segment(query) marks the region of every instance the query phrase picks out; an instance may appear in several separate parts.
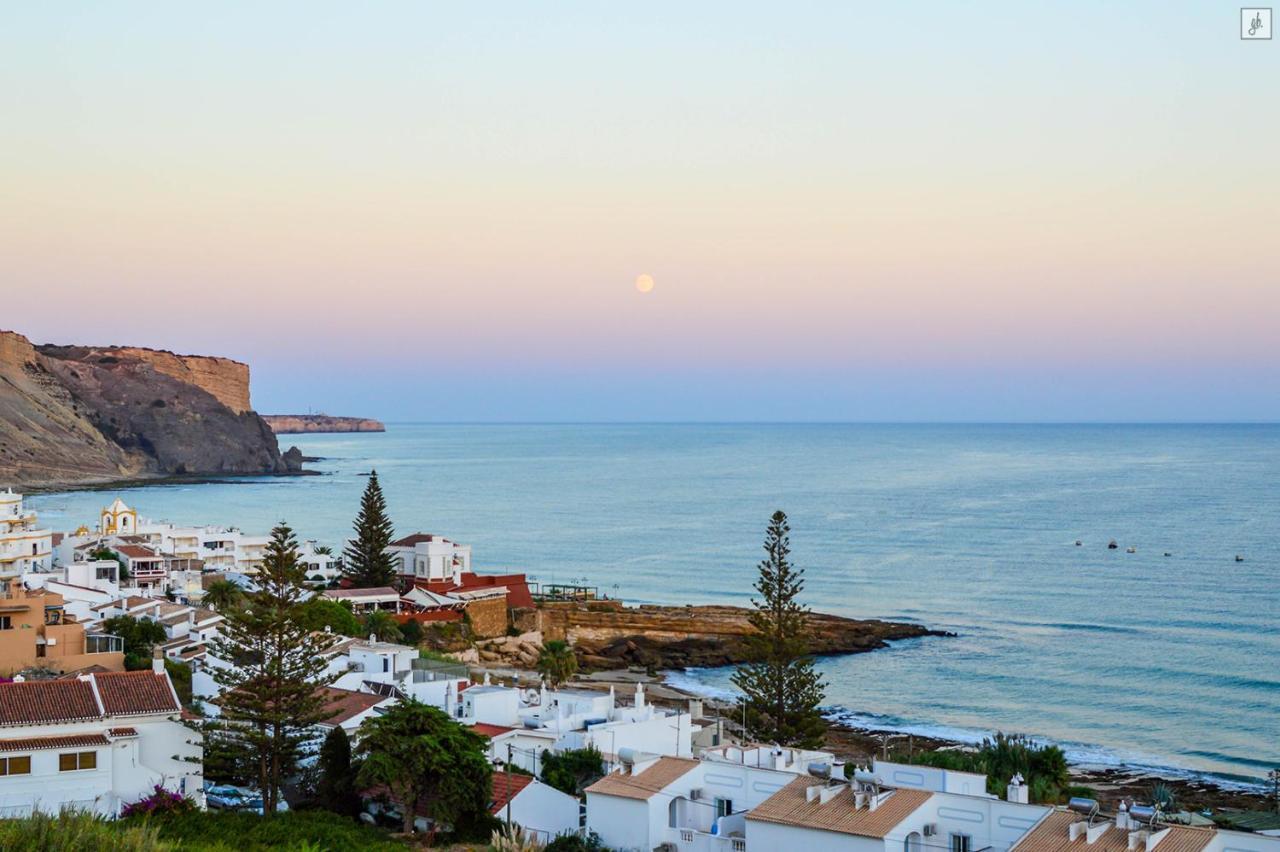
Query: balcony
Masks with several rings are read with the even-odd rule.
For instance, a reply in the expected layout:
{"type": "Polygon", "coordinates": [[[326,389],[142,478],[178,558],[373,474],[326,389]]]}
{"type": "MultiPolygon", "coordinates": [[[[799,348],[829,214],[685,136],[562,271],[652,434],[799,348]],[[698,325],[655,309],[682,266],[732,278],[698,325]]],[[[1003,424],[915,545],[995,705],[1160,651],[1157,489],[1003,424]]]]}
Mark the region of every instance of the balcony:
{"type": "Polygon", "coordinates": [[[744,837],[731,837],[714,835],[693,829],[678,829],[669,829],[667,841],[680,852],[746,852],[747,842],[744,837]]]}
{"type": "Polygon", "coordinates": [[[109,634],[85,634],[85,653],[89,654],[98,653],[104,653],[123,652],[123,638],[109,634]]]}

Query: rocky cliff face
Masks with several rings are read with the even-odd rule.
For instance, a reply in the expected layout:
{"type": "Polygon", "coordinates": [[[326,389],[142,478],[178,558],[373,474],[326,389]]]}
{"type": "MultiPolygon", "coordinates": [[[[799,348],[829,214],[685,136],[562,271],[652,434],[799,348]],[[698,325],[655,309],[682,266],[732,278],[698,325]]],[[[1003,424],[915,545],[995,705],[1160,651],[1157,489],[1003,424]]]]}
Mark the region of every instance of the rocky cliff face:
{"type": "Polygon", "coordinates": [[[313,433],[385,432],[385,425],[379,421],[367,418],[343,417],[324,415],[262,415],[264,419],[276,434],[313,433]]]}
{"type": "Polygon", "coordinates": [[[0,331],[0,482],[21,487],[66,485],[125,478],[188,474],[272,474],[291,470],[280,454],[274,434],[260,417],[249,409],[248,366],[233,361],[127,347],[33,346],[19,334],[0,331]]]}

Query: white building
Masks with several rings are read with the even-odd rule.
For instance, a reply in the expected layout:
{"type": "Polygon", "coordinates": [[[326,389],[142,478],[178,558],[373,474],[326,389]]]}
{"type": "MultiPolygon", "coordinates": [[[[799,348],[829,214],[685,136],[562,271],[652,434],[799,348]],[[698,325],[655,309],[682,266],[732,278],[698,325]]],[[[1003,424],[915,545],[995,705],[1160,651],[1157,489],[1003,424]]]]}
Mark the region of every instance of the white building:
{"type": "Polygon", "coordinates": [[[202,735],[181,722],[181,707],[168,677],[163,670],[91,674],[67,679],[0,684],[0,817],[19,817],[38,811],[56,813],[64,808],[84,809],[105,816],[116,816],[124,805],[148,796],[156,785],[189,796],[202,805],[202,735]]]}
{"type": "Polygon", "coordinates": [[[463,573],[471,571],[471,547],[454,542],[437,535],[417,533],[392,542],[386,550],[398,559],[397,571],[405,579],[432,582],[448,581],[459,584],[463,573]]]}
{"type": "Polygon", "coordinates": [[[578,799],[527,775],[495,771],[492,778],[493,800],[490,809],[492,815],[505,823],[509,822],[522,828],[526,836],[543,845],[558,836],[578,832],[581,822],[581,808],[578,799]]]}
{"type": "MultiPolygon", "coordinates": [[[[669,841],[682,822],[692,821],[710,828],[711,812],[707,804],[698,804],[694,813],[682,808],[679,802],[701,802],[699,791],[702,783],[702,763],[696,760],[652,755],[626,755],[621,769],[606,776],[586,789],[587,829],[599,835],[605,846],[617,850],[652,850],[669,841]]],[[[762,846],[759,848],[792,848],[762,846]]]]}
{"type": "Polygon", "coordinates": [[[51,530],[38,528],[36,511],[25,508],[22,494],[15,494],[11,489],[0,493],[0,593],[4,592],[8,584],[25,573],[35,571],[47,571],[52,567],[53,535],[51,530]]]}

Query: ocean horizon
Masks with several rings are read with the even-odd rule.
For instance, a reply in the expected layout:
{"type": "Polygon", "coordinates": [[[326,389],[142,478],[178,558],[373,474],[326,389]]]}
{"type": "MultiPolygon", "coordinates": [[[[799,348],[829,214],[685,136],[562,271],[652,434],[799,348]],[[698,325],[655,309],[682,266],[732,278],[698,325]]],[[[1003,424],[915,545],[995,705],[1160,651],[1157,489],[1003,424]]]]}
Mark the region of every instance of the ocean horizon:
{"type": "MultiPolygon", "coordinates": [[[[476,423],[464,424],[388,423],[387,433],[284,435],[280,440],[322,460],[310,466],[322,476],[242,479],[39,494],[30,499],[45,524],[62,531],[93,521],[100,507],[117,493],[146,517],[264,531],[284,519],[304,538],[339,546],[349,533],[367,472],[377,468],[398,533],[434,532],[472,545],[477,571],[524,570],[537,582],[581,582],[633,603],[749,603],[766,520],[776,508],[790,515],[794,561],[807,570],[804,601],[815,609],[849,616],[916,621],[958,636],[906,641],[874,653],[822,659],[831,711],[857,725],[970,740],[999,729],[1057,742],[1078,762],[1144,766],[1248,782],[1280,763],[1280,696],[1277,567],[1280,562],[1280,426],[1268,423],[476,423]]],[[[726,671],[677,672],[679,684],[714,695],[726,688],[726,671]]]]}

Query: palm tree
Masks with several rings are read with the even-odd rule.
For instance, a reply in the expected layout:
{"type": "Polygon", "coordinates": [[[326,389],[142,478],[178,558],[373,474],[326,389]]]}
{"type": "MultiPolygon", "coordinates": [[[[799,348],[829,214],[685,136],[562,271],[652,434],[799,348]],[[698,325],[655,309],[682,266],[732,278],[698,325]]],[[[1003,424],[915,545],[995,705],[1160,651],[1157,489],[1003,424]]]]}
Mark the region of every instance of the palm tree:
{"type": "Polygon", "coordinates": [[[233,582],[226,580],[216,580],[204,592],[202,603],[207,606],[221,613],[237,608],[243,602],[244,596],[243,590],[233,582]]]}
{"type": "Polygon", "coordinates": [[[537,670],[550,684],[554,688],[570,679],[577,670],[577,662],[575,654],[566,641],[560,640],[552,640],[543,644],[537,663],[537,670]]]}
{"type": "Polygon", "coordinates": [[[398,623],[391,614],[384,610],[373,610],[365,616],[362,626],[365,634],[375,636],[378,640],[386,642],[400,642],[402,634],[398,623]]]}

